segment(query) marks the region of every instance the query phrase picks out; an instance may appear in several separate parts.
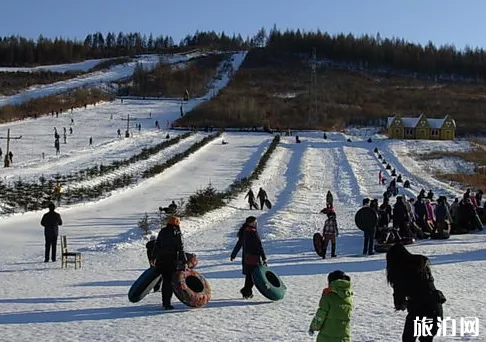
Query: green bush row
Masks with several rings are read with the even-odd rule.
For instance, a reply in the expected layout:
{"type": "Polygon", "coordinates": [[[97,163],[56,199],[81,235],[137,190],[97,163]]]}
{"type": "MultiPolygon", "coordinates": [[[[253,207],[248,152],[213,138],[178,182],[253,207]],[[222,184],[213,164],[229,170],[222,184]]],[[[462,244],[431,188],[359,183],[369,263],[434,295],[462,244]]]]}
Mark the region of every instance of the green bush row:
{"type": "Polygon", "coordinates": [[[215,134],[210,135],[192,145],[190,148],[183,152],[175,155],[162,164],[158,164],[153,166],[147,170],[143,172],[142,177],[145,178],[149,178],[161,173],[165,170],[198,150],[211,141],[221,136],[222,132],[221,130],[215,134]]]}
{"type": "Polygon", "coordinates": [[[198,191],[194,194],[190,196],[186,205],[184,212],[184,216],[200,216],[211,211],[225,206],[227,201],[233,198],[250,188],[254,180],[258,179],[266,166],[270,157],[280,142],[280,135],[277,135],[260,159],[259,162],[253,171],[250,176],[236,180],[229,186],[228,190],[221,192],[218,191],[210,184],[204,189],[198,191]]]}

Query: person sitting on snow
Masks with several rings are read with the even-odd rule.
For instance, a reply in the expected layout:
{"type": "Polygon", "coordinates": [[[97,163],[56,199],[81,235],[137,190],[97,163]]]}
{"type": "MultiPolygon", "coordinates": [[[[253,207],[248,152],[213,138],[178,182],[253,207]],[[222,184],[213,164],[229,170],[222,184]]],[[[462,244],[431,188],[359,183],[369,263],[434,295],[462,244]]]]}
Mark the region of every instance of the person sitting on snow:
{"type": "Polygon", "coordinates": [[[328,276],[328,287],[323,290],[318,310],[311,323],[308,332],[310,336],[313,336],[315,331],[319,331],[317,341],[351,341],[351,318],[353,306],[352,298],[353,294],[351,287],[350,277],[340,270],[332,271],[328,276]]]}
{"type": "Polygon", "coordinates": [[[322,258],[325,259],[325,256],[329,242],[331,242],[331,257],[336,257],[336,237],[338,237],[339,233],[336,218],[336,213],[333,211],[328,211],[327,213],[328,219],[325,221],[323,229],[323,254],[322,258]]]}

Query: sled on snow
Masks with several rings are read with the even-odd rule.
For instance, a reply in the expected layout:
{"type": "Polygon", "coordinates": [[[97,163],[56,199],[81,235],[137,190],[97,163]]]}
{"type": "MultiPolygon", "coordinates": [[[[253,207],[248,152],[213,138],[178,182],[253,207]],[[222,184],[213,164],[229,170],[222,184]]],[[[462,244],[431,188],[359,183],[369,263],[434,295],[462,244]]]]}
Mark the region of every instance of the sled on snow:
{"type": "Polygon", "coordinates": [[[145,270],[133,284],[130,289],[128,293],[128,298],[130,302],[134,303],[138,302],[147,296],[161,279],[161,273],[154,267],[150,267],[149,269],[145,270]]]}
{"type": "Polygon", "coordinates": [[[316,232],[313,237],[313,245],[316,252],[318,256],[322,257],[323,255],[323,236],[318,232],[316,232]]]}
{"type": "Polygon", "coordinates": [[[267,209],[271,209],[272,208],[272,204],[268,199],[264,201],[264,203],[267,208],[267,209]]]}
{"type": "Polygon", "coordinates": [[[256,287],[261,294],[265,297],[273,301],[277,301],[283,299],[285,295],[287,289],[283,282],[278,275],[265,265],[260,265],[254,269],[252,273],[252,277],[256,287]]]}

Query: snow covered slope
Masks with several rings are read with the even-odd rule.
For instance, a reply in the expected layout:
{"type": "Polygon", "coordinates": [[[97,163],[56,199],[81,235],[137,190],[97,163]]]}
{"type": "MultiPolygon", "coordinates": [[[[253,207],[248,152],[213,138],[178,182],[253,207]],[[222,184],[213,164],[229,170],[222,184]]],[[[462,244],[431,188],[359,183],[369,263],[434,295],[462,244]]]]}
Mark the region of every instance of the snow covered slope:
{"type": "Polygon", "coordinates": [[[0,72],[28,72],[47,71],[58,72],[63,73],[69,71],[77,71],[86,72],[95,66],[104,61],[109,59],[91,59],[80,62],[64,64],[49,65],[45,65],[34,67],[0,67],[0,72]]]}
{"type": "MultiPolygon", "coordinates": [[[[124,79],[132,75],[137,64],[141,65],[145,69],[151,69],[158,65],[160,61],[160,55],[142,55],[127,63],[113,66],[106,70],[95,72],[71,79],[50,84],[33,86],[17,94],[10,96],[0,96],[0,106],[16,104],[22,103],[30,100],[36,98],[64,92],[81,87],[93,86],[97,86],[124,79]]],[[[205,54],[202,52],[193,52],[188,54],[168,55],[166,63],[172,64],[190,60],[205,54]]],[[[85,67],[90,63],[87,61],[79,67],[85,67]]],[[[52,66],[53,69],[64,67],[62,66],[52,66]]]]}
{"type": "MultiPolygon", "coordinates": [[[[395,168],[414,181],[413,194],[419,186],[431,186],[436,194],[452,196],[456,191],[447,185],[432,179],[429,173],[413,171],[413,160],[394,153],[391,142],[377,139],[371,145],[365,139],[339,133],[329,133],[327,141],[322,139],[321,133],[299,132],[302,144],[294,144],[294,137],[283,137],[263,173],[253,185],[253,191],[263,186],[273,203],[272,210],[249,210],[243,193],[226,206],[200,217],[184,219],[182,225],[186,250],[197,253],[200,261],[197,269],[209,280],[214,296],[204,309],[190,309],[174,299],[175,311],[162,311],[160,293],[150,294],[136,305],[128,302],[127,293],[134,280],[148,267],[144,239],[136,222],[146,212],[152,212],[169,201],[187,197],[210,181],[219,189],[224,189],[235,179],[249,174],[271,139],[271,135],[248,133],[225,133],[224,138],[230,144],[222,146],[220,138],[157,176],[97,202],[58,208],[65,222],[60,234],[67,234],[70,249],[83,252],[83,269],[61,270],[59,263],[43,263],[43,233],[39,223],[42,212],[35,212],[3,218],[0,222],[0,341],[142,341],[313,341],[306,333],[330,271],[340,269],[351,275],[354,300],[352,323],[353,342],[381,342],[400,341],[406,313],[394,311],[392,291],[386,283],[384,254],[361,257],[363,236],[354,224],[354,214],[360,208],[362,197],[381,197],[386,187],[378,184],[378,170],[385,170],[372,151],[377,145],[395,168]],[[281,276],[288,289],[284,301],[270,302],[256,292],[252,300],[241,300],[239,290],[243,285],[240,258],[231,263],[229,257],[236,240],[236,231],[248,215],[256,216],[270,267],[281,276]],[[328,189],[333,193],[339,228],[337,258],[322,260],[313,251],[311,236],[322,227],[326,216],[320,214],[328,189]]],[[[427,255],[431,260],[436,285],[448,297],[443,314],[458,320],[463,316],[477,316],[482,324],[479,338],[441,337],[433,341],[485,341],[486,300],[483,295],[486,233],[453,236],[448,240],[423,241],[408,247],[412,252],[427,255]]],[[[107,110],[98,121],[89,121],[89,110],[130,108],[129,112],[146,116],[145,102],[129,101],[123,104],[109,104],[90,108],[76,119],[94,129],[109,121],[107,110]]],[[[145,139],[148,143],[162,134],[143,126],[140,136],[120,142],[112,141],[123,154],[135,153],[145,139]]],[[[177,117],[178,105],[160,101],[147,104],[161,119],[177,117]]],[[[67,158],[66,170],[85,162],[81,151],[67,158]]],[[[112,153],[100,146],[93,150],[94,158],[108,158],[112,153]]],[[[24,167],[35,175],[35,170],[44,166],[40,163],[24,167]]],[[[24,124],[34,128],[36,120],[24,124]]]]}

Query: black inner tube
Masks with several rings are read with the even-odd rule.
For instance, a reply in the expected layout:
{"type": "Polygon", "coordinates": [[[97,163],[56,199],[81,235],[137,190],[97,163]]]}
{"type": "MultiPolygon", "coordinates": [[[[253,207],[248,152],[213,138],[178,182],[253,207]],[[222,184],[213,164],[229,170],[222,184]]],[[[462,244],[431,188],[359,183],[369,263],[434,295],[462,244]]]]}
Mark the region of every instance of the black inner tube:
{"type": "Polygon", "coordinates": [[[272,286],[276,287],[280,287],[280,282],[276,275],[271,272],[267,271],[265,274],[265,276],[267,280],[272,286]]]}
{"type": "Polygon", "coordinates": [[[195,276],[188,276],[186,279],[186,285],[194,292],[198,293],[203,292],[204,288],[204,286],[200,279],[195,276]]]}

